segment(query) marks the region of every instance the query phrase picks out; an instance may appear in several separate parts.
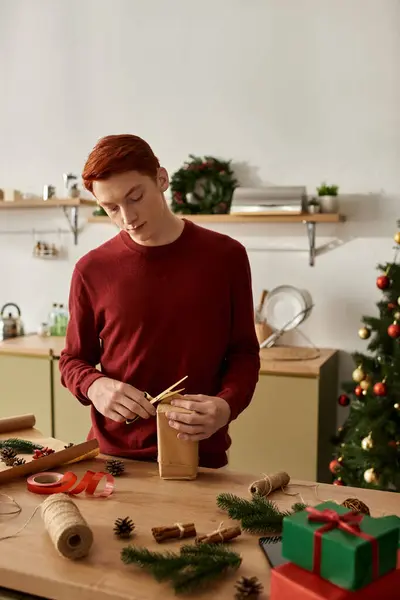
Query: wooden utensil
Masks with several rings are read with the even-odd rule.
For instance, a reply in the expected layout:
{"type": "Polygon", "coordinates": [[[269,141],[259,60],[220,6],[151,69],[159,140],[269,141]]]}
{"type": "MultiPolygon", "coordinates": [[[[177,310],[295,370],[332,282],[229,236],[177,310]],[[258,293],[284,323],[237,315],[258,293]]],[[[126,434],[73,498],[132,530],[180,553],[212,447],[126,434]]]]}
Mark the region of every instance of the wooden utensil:
{"type": "MultiPolygon", "coordinates": [[[[172,396],[184,390],[184,387],[178,390],[172,391],[175,387],[185,380],[189,376],[186,376],[159,394],[153,399],[148,393],[147,397],[152,405],[155,405],[168,397],[172,396]]],[[[130,424],[134,422],[141,417],[137,415],[132,419],[126,420],[126,424],[130,424]]]]}
{"type": "Polygon", "coordinates": [[[261,295],[259,303],[257,309],[256,307],[255,319],[255,323],[259,323],[263,321],[262,312],[264,303],[266,298],[268,294],[268,290],[263,289],[261,295]]]}

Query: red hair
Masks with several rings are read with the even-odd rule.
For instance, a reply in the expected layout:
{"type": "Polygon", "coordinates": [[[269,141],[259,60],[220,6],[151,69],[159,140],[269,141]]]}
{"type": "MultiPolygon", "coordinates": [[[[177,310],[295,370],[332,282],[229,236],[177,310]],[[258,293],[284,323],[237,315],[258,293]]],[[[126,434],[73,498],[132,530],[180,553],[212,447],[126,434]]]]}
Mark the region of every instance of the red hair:
{"type": "Polygon", "coordinates": [[[93,190],[93,182],[97,180],[104,180],[114,175],[133,170],[140,172],[142,174],[155,178],[160,164],[148,143],[139,137],[134,135],[127,134],[106,136],[99,140],[91,152],[84,167],[82,175],[84,185],[91,193],[93,190]]]}

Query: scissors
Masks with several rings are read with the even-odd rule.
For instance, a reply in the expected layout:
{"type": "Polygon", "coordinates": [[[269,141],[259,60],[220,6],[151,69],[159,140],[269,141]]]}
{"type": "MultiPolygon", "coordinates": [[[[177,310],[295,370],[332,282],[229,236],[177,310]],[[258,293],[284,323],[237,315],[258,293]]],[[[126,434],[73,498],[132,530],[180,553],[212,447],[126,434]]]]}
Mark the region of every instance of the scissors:
{"type": "MultiPolygon", "coordinates": [[[[181,388],[177,390],[173,390],[175,387],[185,380],[189,376],[186,376],[159,394],[154,398],[145,392],[145,397],[149,400],[152,405],[156,405],[163,400],[176,394],[183,391],[186,388],[181,388]]],[[[130,424],[134,422],[141,417],[137,415],[132,419],[126,420],[126,424],[130,424]]]]}

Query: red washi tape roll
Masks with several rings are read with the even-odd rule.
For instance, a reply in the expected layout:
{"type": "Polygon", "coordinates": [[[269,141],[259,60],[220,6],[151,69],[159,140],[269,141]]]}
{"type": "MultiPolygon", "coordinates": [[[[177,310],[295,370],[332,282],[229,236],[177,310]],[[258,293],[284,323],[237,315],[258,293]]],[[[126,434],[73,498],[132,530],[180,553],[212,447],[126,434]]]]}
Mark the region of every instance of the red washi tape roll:
{"type": "Polygon", "coordinates": [[[44,494],[46,495],[60,493],[65,493],[75,495],[85,491],[87,495],[98,497],[107,497],[111,495],[114,489],[114,477],[107,473],[101,472],[87,471],[79,483],[76,483],[78,478],[73,472],[70,471],[63,474],[52,472],[44,472],[30,476],[27,480],[27,487],[29,491],[38,494],[44,494]],[[103,491],[97,494],[94,493],[103,477],[105,478],[105,487],[103,491]]]}

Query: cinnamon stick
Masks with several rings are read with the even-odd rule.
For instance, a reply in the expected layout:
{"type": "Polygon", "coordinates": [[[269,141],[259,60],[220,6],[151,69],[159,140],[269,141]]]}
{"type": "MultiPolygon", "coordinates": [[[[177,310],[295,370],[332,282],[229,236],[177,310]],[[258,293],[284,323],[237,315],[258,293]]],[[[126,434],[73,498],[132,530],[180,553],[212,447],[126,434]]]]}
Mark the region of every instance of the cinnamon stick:
{"type": "Polygon", "coordinates": [[[196,542],[197,544],[204,543],[210,544],[217,543],[223,543],[227,541],[231,540],[241,535],[241,528],[238,526],[233,526],[228,528],[220,529],[220,528],[214,531],[207,535],[197,537],[196,542]]]}
{"type": "Polygon", "coordinates": [[[156,527],[152,528],[152,533],[155,540],[159,543],[169,539],[181,539],[196,536],[196,531],[194,523],[183,524],[177,523],[172,526],[166,527],[156,527]]]}

